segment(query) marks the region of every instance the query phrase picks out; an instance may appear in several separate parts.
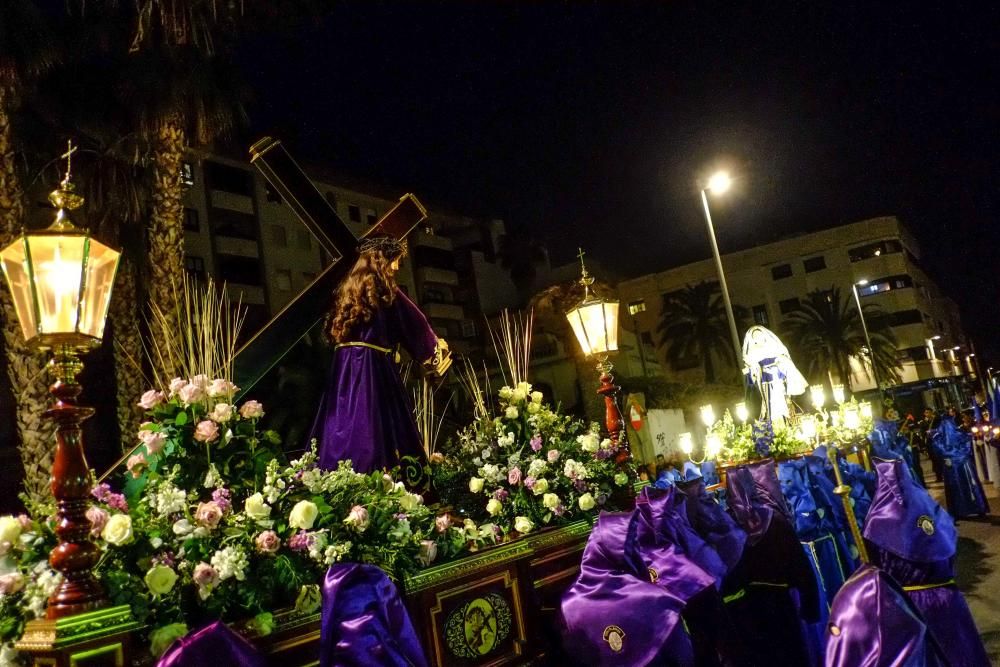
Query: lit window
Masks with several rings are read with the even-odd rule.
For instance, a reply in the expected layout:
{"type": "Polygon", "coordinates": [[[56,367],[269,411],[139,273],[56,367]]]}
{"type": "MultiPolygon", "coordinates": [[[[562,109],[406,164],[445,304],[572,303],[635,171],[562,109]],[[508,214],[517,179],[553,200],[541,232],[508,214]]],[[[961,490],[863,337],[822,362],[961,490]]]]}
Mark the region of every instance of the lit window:
{"type": "Polygon", "coordinates": [[[181,179],[184,185],[190,186],[194,186],[194,170],[192,162],[183,161],[181,167],[181,179]]]}

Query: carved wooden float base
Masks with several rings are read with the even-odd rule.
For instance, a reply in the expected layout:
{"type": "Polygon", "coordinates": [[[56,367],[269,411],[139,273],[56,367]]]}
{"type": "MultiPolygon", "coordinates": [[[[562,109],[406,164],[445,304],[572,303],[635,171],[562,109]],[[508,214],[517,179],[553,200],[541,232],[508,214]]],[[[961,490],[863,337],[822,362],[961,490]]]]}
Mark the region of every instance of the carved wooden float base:
{"type": "MultiPolygon", "coordinates": [[[[407,578],[399,585],[414,625],[431,666],[482,666],[549,663],[569,664],[560,657],[556,613],[562,593],[574,581],[592,524],[585,520],[561,527],[544,530],[457,560],[432,567],[407,578]]],[[[127,606],[94,611],[53,621],[32,621],[17,648],[31,656],[34,667],[124,667],[149,661],[146,641],[131,637],[139,629],[127,606]]],[[[269,636],[250,639],[268,655],[270,663],[282,667],[303,667],[319,665],[320,615],[283,610],[275,613],[275,629],[269,636]]]]}

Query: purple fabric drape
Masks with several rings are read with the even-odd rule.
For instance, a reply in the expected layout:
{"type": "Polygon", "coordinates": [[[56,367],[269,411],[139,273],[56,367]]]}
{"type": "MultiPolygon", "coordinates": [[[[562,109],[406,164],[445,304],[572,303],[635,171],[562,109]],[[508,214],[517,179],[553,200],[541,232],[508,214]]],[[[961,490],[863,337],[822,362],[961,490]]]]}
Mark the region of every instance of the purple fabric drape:
{"type": "Polygon", "coordinates": [[[560,623],[564,648],[577,664],[611,666],[675,665],[679,667],[695,665],[691,641],[681,621],[682,600],[650,581],[645,565],[626,549],[627,542],[635,539],[637,525],[632,513],[606,513],[601,514],[592,531],[582,558],[579,577],[563,596],[560,611],[560,623]]]}
{"type": "Polygon", "coordinates": [[[157,667],[203,667],[207,665],[234,667],[266,667],[267,662],[260,652],[245,639],[230,628],[223,621],[217,621],[207,626],[192,632],[173,642],[157,663],[157,667]]]}
{"type": "Polygon", "coordinates": [[[792,515],[787,502],[782,492],[781,485],[777,475],[776,462],[772,459],[765,460],[746,465],[745,468],[749,471],[754,483],[756,495],[759,501],[781,513],[787,519],[792,523],[792,515]]]}
{"type": "Polygon", "coordinates": [[[920,613],[890,576],[873,566],[865,565],[851,576],[834,599],[827,628],[825,667],[944,667],[947,663],[940,661],[925,623],[920,613]]]}
{"type": "Polygon", "coordinates": [[[310,437],[318,440],[321,468],[335,469],[339,461],[351,460],[355,471],[365,473],[398,465],[400,457],[412,456],[421,461],[425,458],[418,430],[414,419],[412,402],[404,386],[394,359],[394,349],[400,344],[419,363],[433,356],[438,341],[425,316],[405,294],[398,290],[392,305],[376,311],[371,321],[358,326],[352,337],[352,342],[362,342],[392,351],[388,352],[363,346],[347,346],[336,349],[310,437]]]}
{"type": "Polygon", "coordinates": [[[761,539],[768,529],[775,512],[774,508],[770,506],[765,506],[756,500],[754,480],[750,472],[745,467],[729,469],[726,476],[727,496],[727,504],[737,523],[745,532],[747,536],[747,545],[754,545],[761,539]]]}
{"type": "Polygon", "coordinates": [[[425,667],[427,662],[408,613],[394,584],[381,569],[374,566],[352,563],[332,565],[324,578],[323,589],[320,665],[324,667],[425,667]]]}
{"type": "Polygon", "coordinates": [[[869,543],[872,564],[882,569],[902,586],[909,598],[924,616],[929,630],[938,644],[946,650],[949,662],[957,667],[978,667],[990,663],[969,609],[954,581],[954,556],[957,545],[957,535],[952,518],[906,473],[903,461],[898,460],[877,461],[878,487],[865,525],[864,536],[869,543]]]}
{"type": "Polygon", "coordinates": [[[727,574],[736,564],[740,558],[747,540],[747,534],[718,503],[711,498],[705,490],[705,482],[699,478],[676,485],[678,490],[686,496],[685,508],[689,522],[695,531],[714,548],[725,565],[727,574]]]}

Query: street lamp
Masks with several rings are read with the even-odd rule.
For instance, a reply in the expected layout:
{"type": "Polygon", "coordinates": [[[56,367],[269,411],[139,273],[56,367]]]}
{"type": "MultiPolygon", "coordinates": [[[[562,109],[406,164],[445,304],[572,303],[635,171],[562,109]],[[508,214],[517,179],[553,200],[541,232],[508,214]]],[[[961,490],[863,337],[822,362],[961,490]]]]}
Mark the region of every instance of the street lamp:
{"type": "MultiPolygon", "coordinates": [[[[57,211],[54,223],[45,230],[25,232],[0,252],[0,265],[13,295],[15,309],[25,342],[35,349],[53,352],[49,367],[55,380],[49,389],[56,402],[44,414],[56,424],[56,452],[52,468],[51,489],[57,505],[55,527],[59,543],[50,553],[49,562],[64,578],[48,600],[47,618],[55,619],[101,607],[107,603],[105,591],[92,572],[102,552],[90,539],[91,523],[86,516],[93,481],[84,453],[81,423],[94,414],[94,409],[76,404],[81,388],[75,378],[84,366],[79,356],[100,344],[120,254],[92,238],[87,231],[73,226],[68,212],[80,207],[84,200],[73,192],[68,162],[65,178],[49,199],[57,211]]],[[[72,146],[64,157],[71,158],[72,146]]]]}
{"type": "Polygon", "coordinates": [[[876,389],[880,387],[874,356],[874,351],[871,343],[858,292],[858,286],[864,286],[868,284],[868,280],[865,279],[852,283],[852,289],[864,334],[872,371],[872,375],[876,385],[876,389]]]}
{"type": "Polygon", "coordinates": [[[606,426],[611,440],[621,447],[619,462],[623,462],[630,457],[627,443],[623,435],[623,419],[617,404],[618,387],[613,384],[614,377],[610,374],[613,368],[608,355],[618,350],[618,320],[619,302],[615,300],[605,300],[590,292],[594,279],[586,270],[583,260],[584,253],[581,248],[579,255],[581,263],[581,276],[579,283],[584,289],[584,298],[565,314],[586,357],[596,356],[601,385],[596,392],[605,397],[606,415],[606,426]]]}
{"type": "Polygon", "coordinates": [[[711,217],[707,195],[707,191],[711,190],[713,194],[721,194],[727,191],[731,184],[731,179],[727,172],[718,172],[709,179],[706,188],[701,189],[701,198],[710,240],[728,320],[737,366],[739,368],[742,355],[738,332],[719,251],[711,217]]]}

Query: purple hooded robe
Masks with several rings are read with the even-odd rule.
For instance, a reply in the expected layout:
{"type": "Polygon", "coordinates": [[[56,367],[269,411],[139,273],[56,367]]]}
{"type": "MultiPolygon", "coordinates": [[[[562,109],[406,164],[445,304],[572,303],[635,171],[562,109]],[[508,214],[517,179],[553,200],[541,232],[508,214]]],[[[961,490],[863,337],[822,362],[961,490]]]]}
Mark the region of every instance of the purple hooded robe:
{"type": "Polygon", "coordinates": [[[939,645],[946,650],[948,662],[956,667],[981,667],[990,663],[969,609],[955,582],[954,559],[957,546],[957,534],[952,517],[931,498],[909,475],[902,460],[876,461],[878,486],[864,526],[864,537],[869,544],[871,562],[896,580],[925,618],[928,629],[939,645]]]}
{"type": "Polygon", "coordinates": [[[358,325],[348,341],[339,344],[336,349],[310,437],[318,439],[320,468],[335,469],[340,461],[351,460],[355,471],[365,473],[398,465],[402,457],[412,457],[422,463],[425,458],[421,440],[413,414],[412,402],[404,386],[394,358],[397,346],[401,346],[419,363],[435,356],[438,340],[425,316],[403,292],[397,289],[396,297],[391,305],[376,310],[370,322],[358,325]]]}

